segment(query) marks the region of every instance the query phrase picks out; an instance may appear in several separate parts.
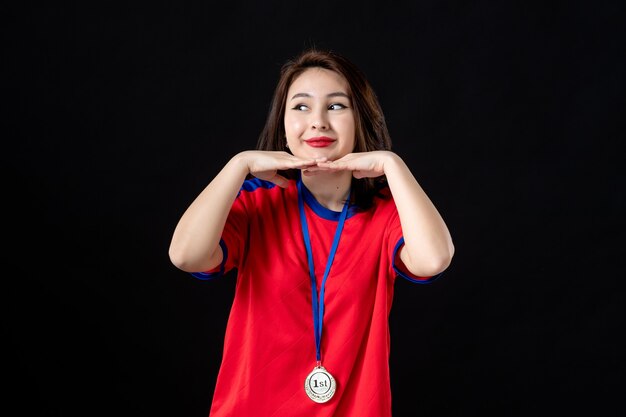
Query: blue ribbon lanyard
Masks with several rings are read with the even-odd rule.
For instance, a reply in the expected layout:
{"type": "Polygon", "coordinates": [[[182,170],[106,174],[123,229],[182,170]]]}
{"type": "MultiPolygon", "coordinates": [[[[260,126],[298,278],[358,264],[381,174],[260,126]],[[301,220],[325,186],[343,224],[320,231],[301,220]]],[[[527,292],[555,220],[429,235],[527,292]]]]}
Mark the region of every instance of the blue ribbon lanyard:
{"type": "Polygon", "coordinates": [[[323,322],[325,284],[329,274],[342,232],[343,227],[347,216],[350,198],[350,190],[344,204],[337,226],[331,249],[328,258],[318,298],[313,256],[308,226],[305,214],[303,193],[302,188],[302,182],[300,179],[297,184],[298,188],[298,200],[302,230],[308,259],[309,273],[311,281],[312,295],[312,306],[316,348],[316,358],[319,366],[321,362],[321,354],[320,350],[323,322]]]}

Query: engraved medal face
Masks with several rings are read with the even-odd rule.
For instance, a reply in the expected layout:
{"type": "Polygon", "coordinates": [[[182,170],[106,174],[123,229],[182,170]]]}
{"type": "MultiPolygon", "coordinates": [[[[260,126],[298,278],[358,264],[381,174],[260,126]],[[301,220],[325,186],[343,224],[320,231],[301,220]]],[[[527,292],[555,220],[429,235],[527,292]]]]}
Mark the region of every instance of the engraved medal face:
{"type": "Polygon", "coordinates": [[[335,392],[336,388],[335,378],[322,366],[314,368],[312,372],[307,377],[305,381],[305,391],[310,399],[318,403],[324,403],[331,399],[335,392]]]}

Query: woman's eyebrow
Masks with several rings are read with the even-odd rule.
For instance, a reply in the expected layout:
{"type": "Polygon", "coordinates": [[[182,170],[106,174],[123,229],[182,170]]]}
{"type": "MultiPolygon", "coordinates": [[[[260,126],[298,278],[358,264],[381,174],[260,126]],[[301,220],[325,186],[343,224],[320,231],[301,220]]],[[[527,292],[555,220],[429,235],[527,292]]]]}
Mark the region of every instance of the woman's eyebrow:
{"type": "MultiPolygon", "coordinates": [[[[328,94],[327,97],[344,97],[349,99],[349,95],[343,92],[334,92],[328,94]]],[[[304,97],[305,98],[311,98],[312,96],[311,94],[307,93],[296,93],[291,99],[291,100],[304,97]]]]}

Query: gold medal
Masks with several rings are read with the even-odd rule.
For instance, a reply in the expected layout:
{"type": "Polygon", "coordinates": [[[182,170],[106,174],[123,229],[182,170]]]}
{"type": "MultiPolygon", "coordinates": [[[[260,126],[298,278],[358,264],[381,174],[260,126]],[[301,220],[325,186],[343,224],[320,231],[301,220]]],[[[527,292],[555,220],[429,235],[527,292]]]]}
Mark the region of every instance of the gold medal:
{"type": "Polygon", "coordinates": [[[336,390],[336,382],[332,375],[322,366],[318,364],[307,377],[304,384],[305,391],[308,397],[315,402],[320,403],[324,403],[330,400],[333,396],[336,390]]]}

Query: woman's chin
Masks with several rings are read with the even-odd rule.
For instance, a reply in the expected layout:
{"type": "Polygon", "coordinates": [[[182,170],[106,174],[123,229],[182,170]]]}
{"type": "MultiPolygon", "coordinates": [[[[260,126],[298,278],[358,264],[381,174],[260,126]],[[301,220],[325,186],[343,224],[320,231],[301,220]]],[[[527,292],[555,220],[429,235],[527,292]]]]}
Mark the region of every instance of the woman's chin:
{"type": "Polygon", "coordinates": [[[319,160],[319,159],[330,160],[329,155],[330,155],[329,152],[318,151],[314,151],[309,153],[309,156],[314,159],[319,160]]]}

